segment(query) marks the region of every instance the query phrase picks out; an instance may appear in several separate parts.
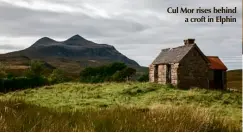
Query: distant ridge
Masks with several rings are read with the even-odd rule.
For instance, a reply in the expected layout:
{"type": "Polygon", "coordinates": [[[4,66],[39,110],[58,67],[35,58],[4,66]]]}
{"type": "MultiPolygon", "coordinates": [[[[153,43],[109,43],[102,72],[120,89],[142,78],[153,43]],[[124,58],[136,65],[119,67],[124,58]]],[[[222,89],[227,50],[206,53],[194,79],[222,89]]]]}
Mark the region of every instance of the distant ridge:
{"type": "MultiPolygon", "coordinates": [[[[48,37],[44,37],[38,40],[31,46],[23,50],[12,52],[5,54],[0,54],[0,61],[7,61],[12,60],[9,62],[20,59],[20,65],[22,61],[28,58],[29,60],[36,59],[44,61],[58,68],[59,67],[63,68],[63,69],[75,67],[76,68],[80,67],[95,66],[101,65],[114,62],[123,62],[129,66],[140,67],[138,63],[122,54],[118,51],[112,45],[104,44],[99,44],[88,40],[77,34],[64,41],[57,41],[53,39],[48,37]]],[[[26,63],[28,61],[25,61],[25,65],[26,63]]]]}

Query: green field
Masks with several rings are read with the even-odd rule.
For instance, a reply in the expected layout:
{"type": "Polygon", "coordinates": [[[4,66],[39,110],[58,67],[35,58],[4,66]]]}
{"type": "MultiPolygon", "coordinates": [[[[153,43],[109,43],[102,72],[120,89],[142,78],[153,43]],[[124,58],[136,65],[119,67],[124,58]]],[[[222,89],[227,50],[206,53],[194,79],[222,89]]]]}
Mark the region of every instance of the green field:
{"type": "MultiPolygon", "coordinates": [[[[149,83],[127,82],[129,83],[108,83],[94,84],[72,83],[65,83],[33,89],[29,89],[0,95],[0,101],[8,102],[12,100],[17,99],[16,105],[19,101],[32,107],[32,113],[34,108],[44,108],[58,113],[75,112],[83,111],[92,110],[106,110],[92,115],[102,114],[102,112],[106,112],[102,120],[107,121],[107,119],[114,122],[110,117],[114,118],[118,117],[122,121],[127,117],[133,118],[133,120],[141,118],[135,118],[129,115],[137,110],[144,110],[150,112],[153,110],[162,111],[164,115],[167,113],[166,118],[172,122],[170,129],[161,129],[161,126],[154,127],[154,129],[148,127],[144,128],[140,127],[142,125],[136,125],[140,128],[127,128],[127,130],[113,127],[112,129],[108,130],[107,125],[103,125],[99,130],[94,128],[89,127],[88,131],[178,131],[199,131],[241,131],[242,117],[242,94],[238,92],[217,91],[201,89],[181,90],[167,86],[149,83]],[[187,116],[186,120],[189,123],[197,123],[190,120],[195,119],[201,119],[205,117],[210,119],[206,120],[206,125],[210,125],[209,123],[215,121],[210,118],[212,114],[212,119],[217,118],[217,124],[222,126],[213,128],[212,127],[205,129],[196,129],[198,126],[191,124],[192,127],[185,128],[186,122],[182,120],[187,116]],[[171,128],[176,124],[171,121],[176,118],[182,123],[176,122],[184,128],[171,128]],[[127,114],[127,116],[119,116],[122,114],[127,114]],[[170,116],[173,112],[175,116],[170,116]],[[120,111],[113,111],[117,109],[120,111]]],[[[61,131],[86,131],[82,128],[74,129],[64,129],[61,131]]],[[[150,118],[152,114],[146,114],[136,113],[139,117],[142,116],[150,118]]],[[[159,124],[158,122],[166,122],[164,121],[158,121],[153,124],[159,124]]],[[[50,130],[46,129],[45,131],[56,131],[54,129],[50,130]]],[[[30,131],[32,128],[21,131],[30,131]]],[[[32,131],[44,131],[45,130],[35,130],[31,130],[32,131]]],[[[96,118],[89,119],[96,121],[96,118]]],[[[57,118],[61,120],[65,118],[57,118]]],[[[154,116],[160,115],[160,113],[154,116]]]]}

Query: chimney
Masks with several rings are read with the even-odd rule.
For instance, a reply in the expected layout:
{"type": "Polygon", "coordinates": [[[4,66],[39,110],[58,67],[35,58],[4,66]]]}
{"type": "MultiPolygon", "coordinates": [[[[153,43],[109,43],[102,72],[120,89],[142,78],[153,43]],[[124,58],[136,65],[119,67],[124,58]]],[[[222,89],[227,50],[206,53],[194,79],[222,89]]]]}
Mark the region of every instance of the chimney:
{"type": "Polygon", "coordinates": [[[184,41],[184,45],[195,44],[195,39],[189,38],[185,40],[184,41]]]}

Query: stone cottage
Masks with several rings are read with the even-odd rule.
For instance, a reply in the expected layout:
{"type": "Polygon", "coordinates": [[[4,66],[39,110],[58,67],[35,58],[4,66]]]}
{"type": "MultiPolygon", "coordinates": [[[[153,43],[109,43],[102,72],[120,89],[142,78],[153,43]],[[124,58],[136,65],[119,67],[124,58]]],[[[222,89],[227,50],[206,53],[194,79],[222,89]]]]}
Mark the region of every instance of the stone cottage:
{"type": "Polygon", "coordinates": [[[205,88],[226,89],[226,72],[227,68],[220,59],[216,56],[205,56],[196,44],[194,39],[188,39],[184,41],[184,45],[179,47],[173,48],[162,49],[161,53],[159,54],[149,67],[149,78],[150,82],[153,82],[163,84],[171,84],[180,88],[190,88],[194,87],[205,88]]]}

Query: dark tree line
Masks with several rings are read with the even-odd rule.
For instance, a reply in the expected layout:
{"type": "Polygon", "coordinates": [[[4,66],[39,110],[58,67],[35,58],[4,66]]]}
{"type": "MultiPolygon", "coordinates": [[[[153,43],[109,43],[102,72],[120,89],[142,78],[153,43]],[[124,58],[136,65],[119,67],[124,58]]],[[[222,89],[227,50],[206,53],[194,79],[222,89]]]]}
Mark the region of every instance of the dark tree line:
{"type": "Polygon", "coordinates": [[[27,72],[26,70],[24,76],[20,77],[16,77],[10,73],[6,73],[5,70],[6,68],[2,67],[5,65],[1,64],[0,65],[0,92],[6,92],[24,89],[29,88],[33,88],[41,86],[47,85],[64,82],[67,81],[63,72],[64,71],[62,71],[58,69],[54,69],[51,74],[47,77],[43,74],[46,68],[45,67],[43,62],[35,60],[34,60],[30,62],[29,70],[28,68],[27,72]]]}
{"type": "MultiPolygon", "coordinates": [[[[49,85],[70,81],[65,75],[65,74],[62,70],[58,69],[54,69],[48,76],[44,76],[44,71],[45,73],[46,68],[43,62],[34,60],[30,62],[29,68],[22,77],[16,77],[10,73],[6,73],[5,70],[6,69],[3,64],[0,64],[0,92],[6,92],[24,89],[29,88],[33,88],[46,85],[49,85]]],[[[80,80],[81,82],[92,83],[109,82],[110,81],[121,82],[134,80],[135,75],[137,71],[133,68],[127,66],[123,63],[116,62],[111,64],[97,67],[88,67],[84,69],[84,70],[80,72],[80,80]]],[[[146,74],[141,76],[141,77],[136,80],[144,82],[144,81],[148,81],[148,75],[146,74]]]]}
{"type": "Polygon", "coordinates": [[[80,74],[80,78],[81,82],[96,83],[101,82],[112,81],[116,81],[120,82],[124,81],[131,80],[131,78],[135,75],[136,71],[135,69],[128,67],[123,63],[117,62],[113,63],[109,65],[106,65],[98,67],[88,67],[83,70],[80,74]]]}

